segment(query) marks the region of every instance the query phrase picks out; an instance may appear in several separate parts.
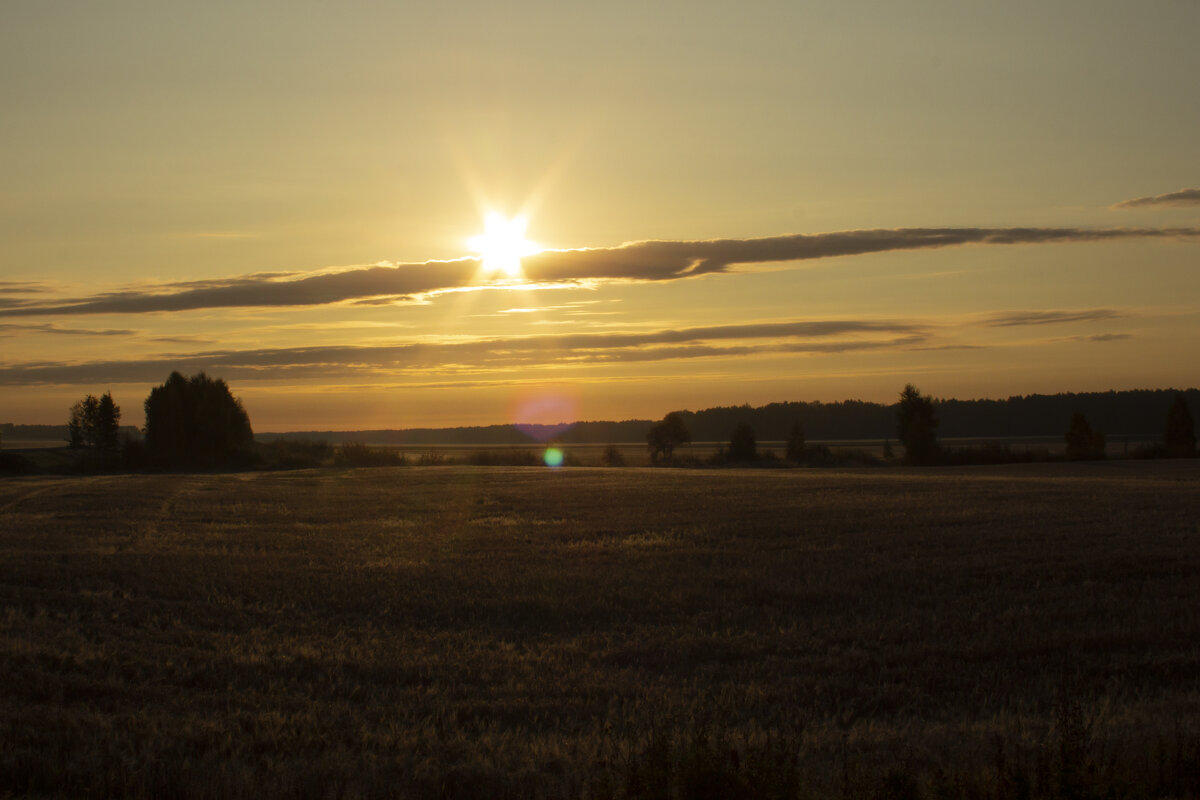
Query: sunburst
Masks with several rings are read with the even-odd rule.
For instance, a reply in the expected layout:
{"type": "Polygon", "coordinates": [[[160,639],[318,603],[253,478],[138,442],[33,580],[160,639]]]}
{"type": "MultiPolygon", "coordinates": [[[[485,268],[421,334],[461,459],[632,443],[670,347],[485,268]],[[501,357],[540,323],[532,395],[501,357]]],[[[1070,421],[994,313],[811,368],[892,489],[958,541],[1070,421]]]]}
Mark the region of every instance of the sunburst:
{"type": "Polygon", "coordinates": [[[521,258],[539,251],[541,247],[525,238],[527,219],[523,216],[518,216],[508,219],[495,211],[485,214],[485,232],[468,240],[467,245],[482,258],[483,271],[486,275],[514,279],[522,278],[521,258]]]}

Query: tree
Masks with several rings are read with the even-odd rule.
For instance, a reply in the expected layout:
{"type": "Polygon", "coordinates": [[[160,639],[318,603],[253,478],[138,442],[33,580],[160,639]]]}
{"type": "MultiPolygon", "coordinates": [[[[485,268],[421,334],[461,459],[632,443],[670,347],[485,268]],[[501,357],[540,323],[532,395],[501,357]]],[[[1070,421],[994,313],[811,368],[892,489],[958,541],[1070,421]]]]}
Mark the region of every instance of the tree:
{"type": "Polygon", "coordinates": [[[84,445],[85,441],[84,436],[84,401],[78,401],[71,407],[67,426],[68,428],[68,441],[70,449],[81,449],[84,445]]]}
{"type": "Polygon", "coordinates": [[[1184,393],[1177,393],[1168,411],[1164,434],[1164,442],[1170,455],[1190,456],[1195,454],[1196,440],[1193,420],[1184,393]]]}
{"type": "Polygon", "coordinates": [[[102,395],[98,402],[95,417],[95,445],[105,459],[109,458],[116,454],[120,444],[120,421],[121,413],[120,409],[114,402],[110,392],[102,395]]]}
{"type": "Polygon", "coordinates": [[[1076,460],[1104,458],[1105,454],[1106,440],[1104,434],[1093,430],[1085,416],[1081,411],[1077,410],[1073,412],[1068,430],[1064,437],[1066,445],[1066,454],[1069,459],[1076,460]]]}
{"type": "Polygon", "coordinates": [[[729,460],[734,461],[755,461],[758,457],[756,437],[752,426],[746,423],[741,423],[732,431],[729,447],[729,460]]]}
{"type": "Polygon", "coordinates": [[[626,465],[623,456],[619,448],[614,444],[607,444],[602,455],[602,463],[610,467],[620,467],[626,465]]]}
{"type": "Polygon", "coordinates": [[[98,398],[90,394],[72,406],[67,426],[70,447],[74,449],[86,448],[98,451],[105,459],[116,453],[119,446],[119,423],[121,414],[120,409],[114,402],[110,391],[98,398]]]}
{"type": "Polygon", "coordinates": [[[786,459],[797,462],[802,460],[806,453],[806,440],[804,428],[800,421],[796,421],[791,430],[786,446],[786,459]]]}
{"type": "Polygon", "coordinates": [[[224,380],[208,378],[203,372],[188,379],[174,371],[164,384],[152,390],[145,402],[146,425],[145,438],[147,453],[152,462],[161,467],[213,467],[242,465],[250,461],[253,435],[249,419],[240,401],[233,397],[224,380]]]}
{"type": "Polygon", "coordinates": [[[936,463],[940,456],[940,446],[936,438],[937,419],[932,401],[929,397],[923,396],[915,386],[908,383],[900,394],[900,400],[897,409],[897,427],[898,437],[905,449],[904,462],[910,464],[924,465],[936,463]]]}
{"type": "Polygon", "coordinates": [[[653,462],[657,461],[660,456],[665,460],[670,460],[674,450],[677,446],[691,442],[691,434],[683,420],[683,413],[678,411],[669,412],[660,422],[653,425],[647,435],[647,441],[653,462]]]}
{"type": "Polygon", "coordinates": [[[72,406],[68,423],[68,430],[70,446],[74,449],[94,447],[96,442],[96,426],[99,401],[94,395],[88,394],[84,399],[77,402],[72,406]]]}

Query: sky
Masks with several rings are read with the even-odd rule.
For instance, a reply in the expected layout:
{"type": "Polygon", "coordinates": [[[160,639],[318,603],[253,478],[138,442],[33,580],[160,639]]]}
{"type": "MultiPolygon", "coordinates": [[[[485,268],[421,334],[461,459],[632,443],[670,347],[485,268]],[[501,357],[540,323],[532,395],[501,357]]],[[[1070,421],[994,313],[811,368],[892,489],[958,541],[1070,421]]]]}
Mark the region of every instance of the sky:
{"type": "Polygon", "coordinates": [[[225,378],[258,431],[343,430],[659,417],[671,409],[853,398],[891,403],[907,382],[936,397],[1002,397],[1032,393],[1197,386],[1195,343],[1200,340],[1200,3],[1190,0],[1123,2],[562,2],[72,2],[0,1],[0,422],[63,424],[75,399],[111,390],[127,424],[141,425],[143,399],[174,370],[225,378]],[[477,250],[488,219],[525,219],[526,252],[513,275],[477,250]]]}

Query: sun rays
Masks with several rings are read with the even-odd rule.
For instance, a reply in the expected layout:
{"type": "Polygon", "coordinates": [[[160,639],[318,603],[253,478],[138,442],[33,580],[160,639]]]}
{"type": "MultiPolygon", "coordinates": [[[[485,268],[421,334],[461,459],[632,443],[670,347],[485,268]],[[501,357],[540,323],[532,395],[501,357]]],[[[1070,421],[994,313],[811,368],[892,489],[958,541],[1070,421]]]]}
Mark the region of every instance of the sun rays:
{"type": "Polygon", "coordinates": [[[527,218],[521,215],[508,219],[494,210],[485,215],[485,232],[468,240],[468,247],[481,256],[483,272],[488,277],[516,280],[522,277],[521,257],[540,251],[539,245],[526,239],[527,218]]]}

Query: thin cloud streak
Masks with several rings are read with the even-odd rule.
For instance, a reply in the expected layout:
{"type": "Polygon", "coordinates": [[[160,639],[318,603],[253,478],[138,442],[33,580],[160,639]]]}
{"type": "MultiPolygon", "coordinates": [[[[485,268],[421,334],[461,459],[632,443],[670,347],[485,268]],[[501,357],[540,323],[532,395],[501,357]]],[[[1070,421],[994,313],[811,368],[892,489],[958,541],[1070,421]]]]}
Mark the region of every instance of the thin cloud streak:
{"type": "Polygon", "coordinates": [[[1110,207],[1114,209],[1124,209],[1157,206],[1173,206],[1200,205],[1200,189],[1194,188],[1188,188],[1155,196],[1140,197],[1119,202],[1110,207]]]}
{"type": "Polygon", "coordinates": [[[1008,327],[1108,320],[1121,317],[1121,313],[1114,309],[1083,309],[1075,310],[1022,311],[1006,312],[991,315],[985,318],[984,324],[990,327],[1008,327]]]}
{"type": "Polygon", "coordinates": [[[40,283],[28,281],[14,281],[0,280],[0,295],[19,295],[36,294],[48,292],[49,288],[45,285],[40,283]]]}
{"type": "MultiPolygon", "coordinates": [[[[281,381],[418,375],[435,371],[441,374],[500,373],[544,367],[750,356],[770,353],[817,354],[889,349],[978,349],[981,345],[937,341],[946,325],[928,321],[868,320],[798,320],[788,321],[608,332],[600,331],[567,334],[549,333],[518,337],[407,342],[375,345],[348,345],[208,351],[162,355],[147,359],[82,364],[50,361],[0,365],[0,385],[80,384],[160,381],[173,370],[191,373],[208,370],[228,379],[281,381]]],[[[965,326],[1014,327],[1113,319],[1124,315],[1113,309],[1004,312],[965,322],[965,326]]],[[[1104,334],[1080,338],[1100,342],[1128,337],[1123,334],[1104,334]]]]}
{"type": "MultiPolygon", "coordinates": [[[[1136,238],[1200,238],[1200,228],[911,228],[790,235],[752,239],[727,239],[696,241],[643,241],[607,248],[544,251],[522,259],[528,281],[547,287],[617,282],[670,281],[729,271],[734,266],[799,261],[902,250],[927,249],[972,244],[1041,244],[1101,241],[1136,238]]],[[[480,264],[477,258],[394,265],[380,265],[294,277],[252,276],[144,291],[130,290],[49,303],[30,300],[0,303],[0,317],[81,314],[133,314],[219,308],[312,306],[346,302],[364,303],[417,302],[436,294],[505,286],[477,282],[480,264]]]]}
{"type": "Polygon", "coordinates": [[[717,326],[624,333],[556,334],[450,342],[423,342],[370,346],[328,346],[204,352],[161,356],[149,359],[95,363],[37,362],[0,366],[0,385],[72,384],[94,382],[150,382],[163,380],[173,369],[184,372],[213,371],[228,379],[262,379],[281,380],[348,375],[384,374],[435,369],[440,371],[505,369],[549,364],[602,363],[743,355],[768,352],[823,353],[905,346],[926,340],[926,327],[904,322],[844,320],[823,320],[717,326]],[[718,346],[711,343],[760,340],[753,344],[718,346]]]}
{"type": "Polygon", "coordinates": [[[131,336],[138,332],[126,329],[87,329],[61,328],[51,323],[35,324],[0,323],[0,338],[17,334],[36,333],[45,333],[61,335],[82,336],[131,336]]]}

